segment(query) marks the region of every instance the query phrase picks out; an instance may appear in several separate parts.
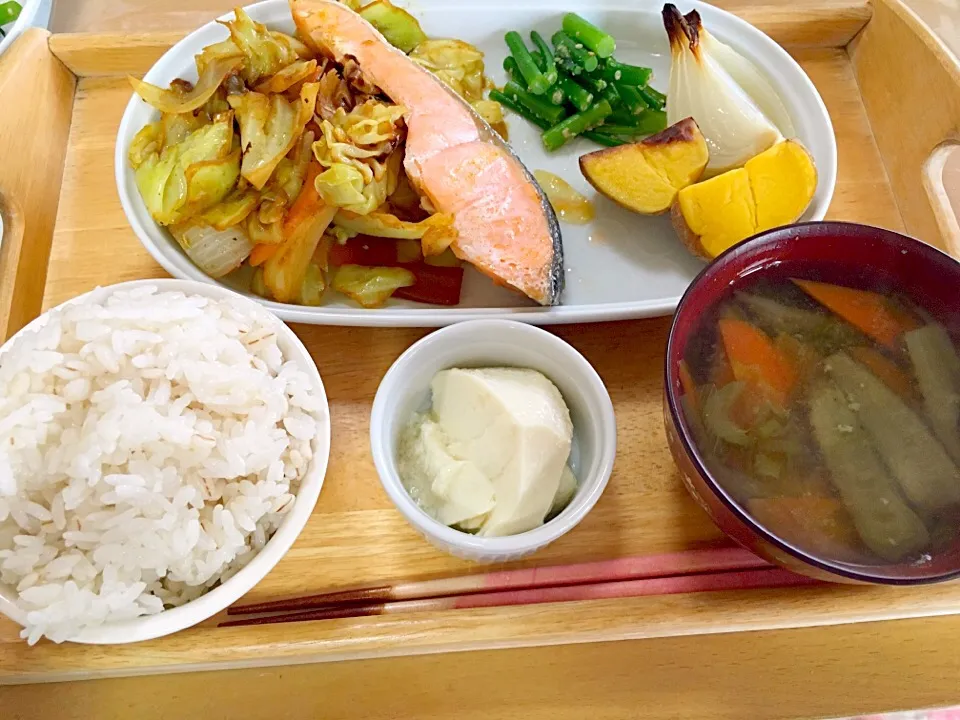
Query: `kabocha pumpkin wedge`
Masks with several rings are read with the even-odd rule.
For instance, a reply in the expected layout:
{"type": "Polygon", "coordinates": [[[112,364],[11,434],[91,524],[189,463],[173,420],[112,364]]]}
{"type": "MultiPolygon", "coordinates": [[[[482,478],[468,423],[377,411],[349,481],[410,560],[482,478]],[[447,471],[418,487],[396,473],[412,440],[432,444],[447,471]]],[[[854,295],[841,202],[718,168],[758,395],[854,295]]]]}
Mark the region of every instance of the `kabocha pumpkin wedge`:
{"type": "Polygon", "coordinates": [[[797,221],[809,205],[816,190],[817,174],[812,156],[798,141],[788,140],[777,144],[747,161],[744,166],[687,187],[679,191],[671,211],[674,227],[681,239],[694,254],[709,259],[714,258],[735,244],[757,233],[797,221]]]}
{"type": "Polygon", "coordinates": [[[583,155],[579,162],[582,174],[598,192],[628,209],[641,214],[659,214],[667,211],[673,203],[679,190],[699,180],[709,160],[708,145],[693,118],[686,118],[662,131],[639,142],[603,149],[583,155]]]}
{"type": "Polygon", "coordinates": [[[559,227],[553,210],[527,170],[508,147],[470,107],[435,77],[388,43],[372,25],[344,5],[330,0],[289,0],[296,26],[308,45],[324,48],[340,61],[352,56],[357,62],[366,80],[380,88],[392,101],[403,107],[407,133],[404,167],[409,180],[423,194],[427,196],[437,212],[453,214],[457,237],[450,246],[455,254],[498,282],[516,289],[543,305],[558,304],[563,282],[563,254],[559,227]]]}

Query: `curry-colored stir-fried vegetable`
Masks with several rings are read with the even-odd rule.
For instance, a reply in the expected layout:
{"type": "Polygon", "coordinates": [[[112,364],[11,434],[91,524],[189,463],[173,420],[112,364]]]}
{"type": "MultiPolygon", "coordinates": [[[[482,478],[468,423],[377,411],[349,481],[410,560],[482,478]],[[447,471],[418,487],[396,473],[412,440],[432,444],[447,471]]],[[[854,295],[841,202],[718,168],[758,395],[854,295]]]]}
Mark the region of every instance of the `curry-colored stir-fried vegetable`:
{"type": "MultiPolygon", "coordinates": [[[[193,262],[209,276],[220,278],[246,264],[254,268],[251,291],[284,303],[318,305],[328,286],[368,308],[380,305],[393,295],[429,303],[458,304],[463,270],[446,250],[456,238],[452,215],[432,213],[430,203],[418,195],[404,175],[403,162],[406,135],[405,108],[394,103],[366,79],[354,60],[335,64],[316,43],[267,29],[238,8],[233,20],[224,23],[231,37],[204,49],[195,59],[198,79],[195,83],[177,79],[164,89],[131,77],[135,91],[160,112],[160,119],[139,130],[127,152],[139,191],[152,218],[167,228],[193,262]],[[383,238],[394,250],[372,258],[363,250],[383,238]]],[[[426,40],[414,18],[383,0],[375,0],[366,16],[389,37],[401,38],[412,58],[437,74],[493,124],[502,123],[499,105],[483,98],[486,85],[482,54],[469,44],[454,40],[426,40]]]]}
{"type": "Polygon", "coordinates": [[[684,414],[712,473],[758,521],[789,542],[835,560],[859,563],[921,561],[957,541],[956,521],[960,513],[960,356],[949,333],[915,306],[872,291],[798,279],[743,287],[719,307],[717,317],[707,319],[701,339],[688,353],[679,373],[684,414]]]}

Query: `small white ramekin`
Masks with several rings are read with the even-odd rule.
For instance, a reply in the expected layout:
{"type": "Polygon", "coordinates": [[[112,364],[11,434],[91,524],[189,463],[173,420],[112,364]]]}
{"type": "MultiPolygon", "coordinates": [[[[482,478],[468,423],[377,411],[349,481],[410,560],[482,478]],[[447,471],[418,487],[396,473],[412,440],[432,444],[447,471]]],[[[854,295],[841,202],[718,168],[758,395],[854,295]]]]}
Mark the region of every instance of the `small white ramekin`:
{"type": "Polygon", "coordinates": [[[605,488],[613,468],[616,449],[616,424],[612,402],[600,377],[586,359],[570,345],[545,330],[509,320],[480,320],[460,323],[438,330],[413,345],[396,360],[381,382],[374,401],[371,416],[371,452],[384,489],[405,518],[433,545],[455,556],[480,562],[501,562],[519,559],[539,550],[573,529],[596,503],[605,488]],[[424,512],[409,495],[398,476],[396,460],[400,433],[415,413],[429,407],[430,383],[436,372],[453,367],[499,367],[504,366],[530,368],[541,372],[556,384],[570,410],[574,428],[574,448],[570,461],[578,481],[578,490],[568,506],[554,519],[534,530],[506,537],[480,537],[445,526],[424,512]]]}

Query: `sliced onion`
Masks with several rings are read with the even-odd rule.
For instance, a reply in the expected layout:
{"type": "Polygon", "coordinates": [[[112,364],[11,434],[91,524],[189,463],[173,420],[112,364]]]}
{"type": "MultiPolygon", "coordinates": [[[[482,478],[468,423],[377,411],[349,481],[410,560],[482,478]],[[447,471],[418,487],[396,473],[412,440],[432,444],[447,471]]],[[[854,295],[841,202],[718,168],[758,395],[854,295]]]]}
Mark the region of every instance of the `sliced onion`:
{"type": "Polygon", "coordinates": [[[568,183],[558,176],[550,172],[538,169],[533,172],[534,176],[561,221],[573,224],[587,224],[595,218],[595,208],[589,199],[577,191],[568,183]]]}
{"type": "Polygon", "coordinates": [[[226,77],[243,66],[243,58],[239,56],[220,57],[206,65],[195,86],[189,92],[183,93],[173,89],[164,89],[130,76],[128,78],[135,92],[148,103],[162,112],[169,113],[182,113],[191,112],[200,107],[212,97],[226,77]]]}
{"type": "Polygon", "coordinates": [[[186,227],[176,226],[170,228],[172,234],[190,259],[205,273],[213,278],[220,278],[235,270],[249,256],[253,246],[242,226],[236,226],[220,231],[208,225],[191,225],[186,227]]]}
{"type": "Polygon", "coordinates": [[[790,116],[780,96],[769,80],[755,64],[735,50],[717,39],[701,26],[699,38],[704,51],[711,55],[718,63],[746,92],[754,101],[760,109],[777,127],[783,136],[789,138],[795,136],[795,130],[790,116]]]}
{"type": "Polygon", "coordinates": [[[748,160],[784,139],[779,130],[766,116],[754,100],[702,43],[699,32],[702,28],[699,15],[694,12],[684,18],[672,4],[664,8],[664,22],[670,41],[672,57],[667,107],[667,122],[672,125],[687,117],[692,117],[700,128],[709,149],[709,159],[704,176],[709,177],[743,165],[748,160]]]}
{"type": "Polygon", "coordinates": [[[295,62],[272,75],[267,80],[262,80],[253,88],[256,92],[268,94],[284,92],[297,83],[311,76],[318,69],[316,60],[295,62]]]}

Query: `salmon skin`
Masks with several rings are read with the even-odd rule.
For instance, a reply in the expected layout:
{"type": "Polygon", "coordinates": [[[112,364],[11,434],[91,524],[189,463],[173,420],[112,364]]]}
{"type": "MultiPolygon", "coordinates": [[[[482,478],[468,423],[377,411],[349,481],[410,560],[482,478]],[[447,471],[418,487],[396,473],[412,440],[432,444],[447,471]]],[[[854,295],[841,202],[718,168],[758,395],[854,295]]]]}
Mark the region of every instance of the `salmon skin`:
{"type": "Polygon", "coordinates": [[[556,215],[538,184],[507,143],[467,103],[441,81],[388,43],[372,25],[341,3],[331,0],[289,0],[294,21],[304,39],[327,50],[338,62],[353,56],[367,80],[376,85],[395,103],[404,107],[407,127],[404,168],[412,184],[430,200],[437,212],[453,214],[458,236],[451,246],[455,254],[500,284],[514,288],[544,306],[558,305],[564,281],[562,239],[556,215]]]}

